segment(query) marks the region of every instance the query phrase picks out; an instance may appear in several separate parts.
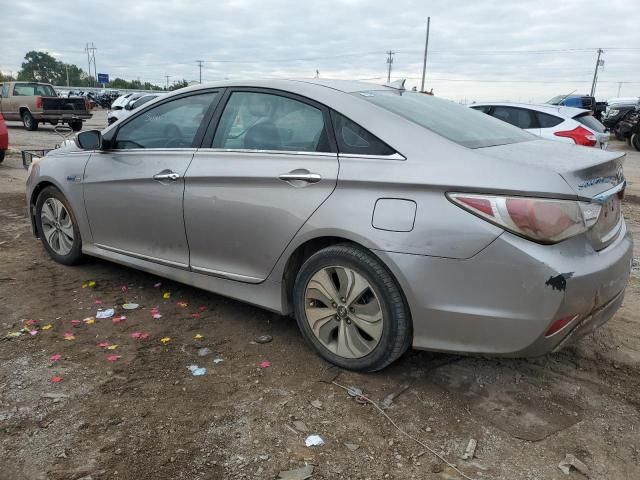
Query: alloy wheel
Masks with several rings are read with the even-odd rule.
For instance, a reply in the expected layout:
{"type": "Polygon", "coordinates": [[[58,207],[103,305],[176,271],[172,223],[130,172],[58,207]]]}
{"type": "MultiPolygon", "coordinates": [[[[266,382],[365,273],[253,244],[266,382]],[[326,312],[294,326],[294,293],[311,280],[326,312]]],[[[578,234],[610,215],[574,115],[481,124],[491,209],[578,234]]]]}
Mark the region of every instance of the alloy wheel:
{"type": "Polygon", "coordinates": [[[340,266],[329,266],[321,269],[312,276],[305,289],[305,316],[316,338],[331,352],[343,358],[361,358],[372,352],[378,344],[383,332],[384,318],[380,302],[373,288],[363,275],[352,269],[340,266]]]}
{"type": "Polygon", "coordinates": [[[41,211],[41,221],[44,238],[53,251],[59,255],[68,255],[71,251],[74,241],[74,235],[73,222],[70,214],[62,202],[56,198],[50,197],[44,201],[41,211]]]}

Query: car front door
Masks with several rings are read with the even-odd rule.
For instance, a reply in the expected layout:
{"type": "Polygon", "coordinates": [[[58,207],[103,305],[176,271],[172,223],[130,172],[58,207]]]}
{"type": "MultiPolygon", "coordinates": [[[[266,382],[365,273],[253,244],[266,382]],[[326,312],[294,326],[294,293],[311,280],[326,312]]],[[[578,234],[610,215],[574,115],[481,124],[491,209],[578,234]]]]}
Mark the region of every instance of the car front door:
{"type": "Polygon", "coordinates": [[[99,248],[163,264],[187,269],[189,254],[185,232],[182,206],[185,174],[208,123],[204,118],[210,118],[218,92],[208,91],[185,94],[151,106],[123,123],[109,140],[110,148],[92,154],[86,168],[83,181],[85,205],[94,242],[99,248]]]}
{"type": "Polygon", "coordinates": [[[327,108],[310,101],[280,92],[255,89],[234,89],[226,93],[214,120],[217,125],[214,136],[212,129],[205,139],[206,148],[199,149],[186,175],[184,208],[185,222],[190,249],[192,271],[250,283],[257,283],[265,279],[290,241],[311,215],[333,191],[337,182],[338,162],[327,108]]]}

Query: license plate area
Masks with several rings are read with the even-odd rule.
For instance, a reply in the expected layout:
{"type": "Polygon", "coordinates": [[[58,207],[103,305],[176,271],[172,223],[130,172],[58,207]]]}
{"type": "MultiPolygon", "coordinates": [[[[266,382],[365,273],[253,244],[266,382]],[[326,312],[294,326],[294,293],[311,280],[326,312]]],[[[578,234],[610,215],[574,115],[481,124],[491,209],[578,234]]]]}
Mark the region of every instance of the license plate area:
{"type": "Polygon", "coordinates": [[[592,229],[593,239],[595,244],[596,250],[600,250],[612,242],[619,230],[621,225],[621,194],[616,194],[608,198],[602,205],[600,214],[598,220],[592,229]]]}

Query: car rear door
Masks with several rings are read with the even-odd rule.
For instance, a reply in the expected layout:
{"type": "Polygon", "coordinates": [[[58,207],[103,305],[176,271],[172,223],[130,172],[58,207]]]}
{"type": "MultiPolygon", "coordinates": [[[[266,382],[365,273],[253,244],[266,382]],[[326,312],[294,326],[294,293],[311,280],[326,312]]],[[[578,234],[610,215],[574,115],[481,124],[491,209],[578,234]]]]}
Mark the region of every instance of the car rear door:
{"type": "Polygon", "coordinates": [[[535,114],[536,112],[526,108],[496,105],[491,111],[490,115],[527,131],[535,135],[540,135],[540,131],[535,114]]]}
{"type": "Polygon", "coordinates": [[[190,262],[192,271],[250,283],[258,283],[266,278],[289,243],[310,216],[334,190],[337,180],[338,162],[328,110],[312,101],[279,91],[260,89],[230,89],[218,107],[212,127],[205,138],[204,147],[198,150],[186,175],[184,203],[185,224],[190,250],[190,262]]]}
{"type": "Polygon", "coordinates": [[[111,140],[112,148],[93,153],[87,165],[83,181],[85,205],[94,242],[97,247],[117,253],[180,268],[188,269],[189,253],[184,226],[183,209],[184,176],[202,137],[214,108],[219,91],[211,90],[187,93],[152,106],[124,121],[111,140]]]}

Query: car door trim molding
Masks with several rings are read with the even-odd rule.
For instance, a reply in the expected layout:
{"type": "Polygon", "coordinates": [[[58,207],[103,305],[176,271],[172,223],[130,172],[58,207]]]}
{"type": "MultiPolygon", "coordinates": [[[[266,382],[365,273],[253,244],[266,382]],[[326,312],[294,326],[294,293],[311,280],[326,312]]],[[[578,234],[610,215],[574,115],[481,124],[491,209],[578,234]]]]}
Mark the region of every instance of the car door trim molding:
{"type": "Polygon", "coordinates": [[[185,264],[168,260],[129,251],[117,248],[102,244],[96,243],[95,246],[101,249],[124,255],[159,264],[184,270],[189,270],[189,266],[185,264]]]}
{"type": "Polygon", "coordinates": [[[307,156],[330,157],[335,158],[338,154],[334,152],[322,152],[300,151],[272,150],[239,149],[232,149],[208,147],[197,150],[201,153],[205,152],[208,153],[230,153],[253,154],[261,154],[294,155],[307,156]]]}
{"type": "Polygon", "coordinates": [[[195,266],[191,266],[191,270],[194,272],[236,281],[255,284],[260,283],[264,281],[264,279],[243,275],[226,272],[202,267],[195,266]]]}
{"type": "Polygon", "coordinates": [[[359,154],[343,153],[339,153],[339,158],[354,158],[373,159],[394,160],[398,160],[402,161],[406,160],[406,157],[399,153],[396,152],[390,155],[381,155],[359,154]]]}

